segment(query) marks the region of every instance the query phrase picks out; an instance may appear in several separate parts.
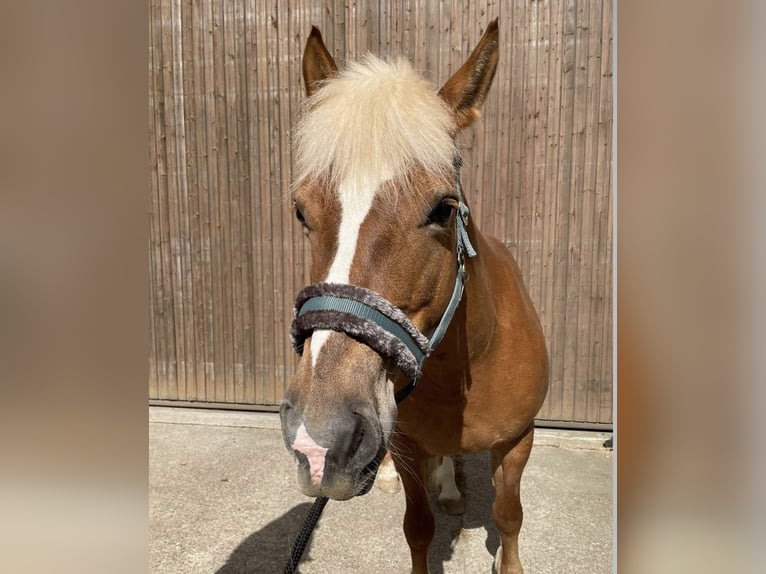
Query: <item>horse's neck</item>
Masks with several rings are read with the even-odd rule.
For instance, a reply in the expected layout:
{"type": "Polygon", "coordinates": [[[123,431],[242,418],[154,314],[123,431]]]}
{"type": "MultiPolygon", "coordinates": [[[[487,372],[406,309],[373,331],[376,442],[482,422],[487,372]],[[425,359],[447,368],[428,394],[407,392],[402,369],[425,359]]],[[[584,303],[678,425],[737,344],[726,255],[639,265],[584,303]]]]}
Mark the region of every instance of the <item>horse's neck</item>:
{"type": "Polygon", "coordinates": [[[478,256],[467,260],[467,269],[468,273],[462,305],[465,315],[463,323],[466,342],[466,349],[472,360],[480,359],[482,355],[489,348],[496,329],[496,315],[492,290],[493,286],[490,279],[488,266],[493,264],[491,250],[485,237],[475,227],[471,230],[470,238],[477,250],[478,256]]]}

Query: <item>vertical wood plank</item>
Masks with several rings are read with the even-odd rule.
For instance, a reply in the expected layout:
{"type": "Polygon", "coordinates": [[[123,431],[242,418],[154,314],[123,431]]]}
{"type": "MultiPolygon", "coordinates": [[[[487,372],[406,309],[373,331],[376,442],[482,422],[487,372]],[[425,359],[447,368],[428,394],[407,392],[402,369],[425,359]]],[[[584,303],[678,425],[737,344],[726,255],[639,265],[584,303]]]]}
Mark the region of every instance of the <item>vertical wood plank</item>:
{"type": "Polygon", "coordinates": [[[587,92],[587,113],[585,125],[585,148],[583,193],[585,214],[583,232],[584,273],[583,280],[583,293],[587,292],[584,320],[580,328],[581,337],[586,343],[579,352],[579,360],[583,362],[587,391],[586,408],[583,417],[586,421],[599,417],[602,380],[598,363],[602,352],[602,338],[596,325],[601,325],[602,321],[603,305],[599,298],[603,299],[598,280],[600,266],[598,260],[600,215],[603,211],[603,195],[597,187],[599,150],[599,116],[601,100],[602,15],[602,3],[593,3],[590,8],[588,29],[587,92]]]}
{"type": "Polygon", "coordinates": [[[289,344],[289,326],[292,319],[292,297],[297,291],[293,282],[294,253],[293,242],[293,225],[295,221],[287,200],[292,175],[290,145],[290,137],[293,113],[291,93],[293,89],[293,77],[291,72],[290,45],[292,38],[289,11],[289,2],[280,3],[278,12],[279,26],[278,32],[279,48],[279,119],[278,133],[280,143],[281,175],[274,204],[280,217],[280,234],[281,256],[279,260],[282,281],[278,293],[279,300],[278,313],[275,318],[277,330],[275,334],[276,342],[281,350],[281,360],[277,364],[277,383],[275,387],[274,401],[276,402],[289,382],[288,376],[293,357],[289,344]]]}
{"type": "Polygon", "coordinates": [[[259,187],[257,197],[257,212],[260,268],[258,281],[259,289],[257,308],[257,322],[259,349],[259,358],[256,370],[258,381],[256,392],[259,401],[267,404],[273,399],[275,392],[274,361],[274,338],[271,330],[274,290],[274,276],[272,259],[275,255],[271,214],[271,197],[274,178],[274,173],[270,127],[270,101],[273,97],[269,78],[270,68],[270,50],[267,40],[267,30],[270,25],[268,3],[263,0],[258,0],[257,5],[256,29],[254,39],[257,56],[257,90],[254,95],[257,105],[259,187]]]}
{"type": "Polygon", "coordinates": [[[241,340],[239,344],[239,357],[237,361],[238,378],[236,388],[237,402],[245,403],[250,394],[249,389],[253,383],[252,367],[253,363],[252,349],[254,345],[252,339],[252,309],[249,286],[252,280],[250,269],[252,242],[248,217],[250,210],[250,152],[248,135],[247,66],[248,60],[246,46],[246,15],[244,11],[245,4],[243,0],[237,0],[234,4],[234,43],[235,47],[234,62],[236,85],[236,109],[237,117],[236,126],[238,177],[237,183],[238,197],[239,240],[237,274],[238,285],[235,289],[239,292],[241,340]]]}
{"type": "Polygon", "coordinates": [[[186,155],[186,145],[185,104],[183,97],[183,68],[181,44],[181,9],[179,0],[173,0],[171,4],[172,22],[170,33],[171,48],[170,67],[172,83],[173,114],[171,120],[175,131],[174,140],[175,182],[174,208],[169,211],[171,228],[174,238],[173,261],[174,299],[179,312],[176,316],[176,320],[180,326],[177,330],[178,369],[183,371],[184,386],[179,387],[179,397],[186,398],[194,385],[188,363],[191,353],[189,320],[191,313],[188,295],[187,260],[188,233],[186,223],[186,215],[188,211],[186,155]]]}
{"type": "Polygon", "coordinates": [[[204,399],[204,372],[201,366],[204,351],[201,300],[201,241],[199,219],[200,183],[198,153],[197,120],[199,116],[197,108],[197,96],[199,92],[194,63],[198,58],[194,52],[195,48],[192,25],[195,20],[192,13],[193,6],[191,0],[183,0],[179,5],[180,31],[179,59],[182,84],[180,98],[184,105],[183,120],[185,124],[184,169],[186,175],[183,189],[186,203],[183,209],[184,213],[182,231],[186,233],[184,244],[184,282],[186,317],[185,328],[188,353],[186,358],[187,386],[187,399],[192,400],[204,399]]]}
{"type": "MultiPolygon", "coordinates": [[[[392,7],[390,2],[386,0],[377,0],[378,24],[377,50],[381,57],[388,58],[392,58],[392,37],[393,33],[392,28],[392,7]]],[[[371,2],[370,10],[374,12],[375,8],[371,2]]]]}
{"type": "Polygon", "coordinates": [[[575,0],[566,0],[562,5],[562,31],[563,47],[562,52],[561,101],[561,112],[560,129],[558,135],[559,158],[556,183],[558,198],[555,213],[555,243],[553,267],[555,285],[551,340],[551,375],[552,383],[549,396],[554,392],[560,393],[554,399],[560,409],[552,413],[556,420],[573,420],[574,389],[569,378],[572,371],[566,368],[567,304],[567,294],[571,284],[570,277],[569,237],[572,169],[572,134],[574,98],[575,42],[575,0]]]}
{"type": "Polygon", "coordinates": [[[274,160],[271,137],[271,115],[272,83],[270,79],[271,71],[271,47],[268,41],[271,18],[268,3],[263,0],[259,0],[256,7],[258,44],[259,81],[258,104],[259,140],[261,179],[259,218],[260,222],[261,254],[263,261],[261,280],[262,288],[260,303],[260,322],[261,340],[263,344],[262,367],[262,378],[260,386],[260,399],[266,403],[274,399],[274,381],[273,366],[275,362],[273,337],[271,328],[274,291],[274,275],[272,259],[274,255],[274,233],[271,214],[271,190],[275,176],[274,160]]]}
{"type": "MultiPolygon", "coordinates": [[[[510,145],[511,135],[510,108],[509,103],[511,91],[511,74],[512,66],[508,64],[511,60],[512,32],[512,6],[502,2],[498,4],[499,32],[499,59],[495,82],[497,115],[497,129],[495,139],[490,145],[496,149],[495,154],[494,165],[491,169],[495,176],[495,181],[492,192],[494,196],[492,212],[493,216],[492,227],[494,235],[502,240],[508,246],[510,242],[507,223],[508,213],[508,198],[511,192],[510,175],[510,145]]],[[[490,193],[489,189],[484,193],[490,193]]]]}
{"type": "Polygon", "coordinates": [[[215,107],[216,97],[214,37],[215,30],[214,11],[214,1],[203,4],[200,14],[201,22],[201,48],[203,55],[201,75],[204,88],[202,100],[205,112],[204,118],[200,123],[204,132],[204,163],[206,172],[205,185],[206,196],[202,213],[204,220],[206,239],[205,282],[206,286],[205,317],[206,330],[205,363],[205,399],[214,402],[220,395],[217,388],[224,383],[224,368],[222,346],[222,335],[220,323],[221,271],[220,225],[218,215],[218,202],[219,182],[217,152],[218,140],[216,128],[216,116],[215,107]]]}
{"type": "Polygon", "coordinates": [[[581,341],[579,325],[584,319],[587,302],[583,300],[586,296],[583,290],[583,247],[582,242],[583,226],[587,224],[587,211],[589,204],[582,192],[584,184],[584,156],[586,147],[585,134],[587,111],[587,57],[588,53],[587,38],[589,7],[586,2],[577,3],[576,13],[574,91],[575,104],[573,112],[572,145],[572,168],[571,193],[575,199],[569,213],[570,223],[570,256],[569,267],[571,287],[567,295],[567,340],[565,360],[573,365],[573,375],[574,396],[572,418],[578,420],[578,414],[585,411],[587,396],[587,382],[583,375],[583,364],[579,361],[582,345],[587,345],[587,341],[581,341]]]}
{"type": "MultiPolygon", "coordinates": [[[[480,210],[478,215],[481,229],[490,234],[496,235],[495,229],[497,194],[496,180],[497,156],[497,142],[499,130],[498,87],[494,82],[498,80],[496,71],[496,77],[484,102],[482,116],[475,127],[477,147],[475,151],[477,160],[475,164],[477,168],[475,180],[477,187],[477,195],[482,206],[487,205],[486,209],[480,210]]],[[[476,43],[486,29],[490,21],[497,16],[497,5],[493,2],[488,2],[486,8],[478,9],[477,32],[476,43]]]]}
{"type": "Polygon", "coordinates": [[[204,15],[199,4],[188,1],[186,12],[190,19],[185,47],[189,58],[185,62],[186,73],[193,77],[188,97],[193,103],[193,116],[189,133],[193,134],[190,161],[195,164],[194,190],[189,191],[194,197],[195,211],[192,216],[194,224],[192,228],[192,253],[195,332],[195,366],[196,396],[198,400],[207,400],[209,387],[208,376],[208,365],[213,361],[209,355],[211,334],[210,315],[210,273],[209,212],[209,190],[206,131],[205,119],[206,115],[204,71],[204,41],[206,34],[204,15]]]}
{"type": "Polygon", "coordinates": [[[175,140],[176,190],[175,207],[171,212],[171,230],[175,226],[176,247],[174,257],[174,263],[176,300],[180,311],[177,317],[180,327],[178,366],[184,373],[184,385],[179,390],[179,398],[189,399],[195,398],[194,355],[194,330],[192,306],[189,219],[189,176],[187,167],[187,140],[186,105],[184,90],[183,29],[182,0],[174,0],[171,7],[172,19],[171,37],[172,45],[172,95],[174,106],[173,125],[176,131],[175,140]]]}
{"type": "Polygon", "coordinates": [[[507,244],[517,259],[519,255],[518,243],[520,236],[521,189],[522,123],[523,119],[520,113],[523,105],[522,94],[524,86],[524,61],[525,27],[524,2],[513,1],[510,15],[511,21],[511,40],[509,53],[510,79],[510,88],[508,106],[510,111],[509,126],[509,174],[508,203],[507,212],[508,220],[506,226],[508,237],[507,244]]]}
{"type": "MultiPolygon", "coordinates": [[[[473,221],[481,221],[482,205],[477,193],[474,182],[475,166],[475,157],[474,152],[476,132],[475,126],[460,133],[457,139],[457,144],[462,156],[463,168],[461,172],[461,179],[467,202],[471,208],[473,221]]],[[[475,3],[465,2],[458,2],[457,7],[460,31],[457,40],[458,49],[454,55],[453,67],[451,71],[452,75],[457,71],[466,59],[472,48],[472,41],[471,30],[474,26],[474,9],[475,3]]]]}
{"type": "Polygon", "coordinates": [[[217,326],[216,363],[221,366],[220,377],[215,386],[215,400],[221,402],[230,401],[233,394],[233,360],[232,323],[233,319],[231,289],[231,228],[229,224],[231,175],[228,159],[228,142],[226,107],[227,100],[226,69],[226,37],[225,1],[213,2],[213,75],[215,84],[213,126],[216,135],[215,144],[215,161],[217,165],[217,195],[215,205],[216,247],[218,252],[216,275],[218,282],[218,292],[215,296],[217,326]]]}
{"type": "MultiPolygon", "coordinates": [[[[563,32],[563,8],[560,0],[552,0],[549,5],[548,18],[549,39],[548,76],[548,96],[545,104],[547,122],[544,184],[546,192],[544,212],[544,229],[541,251],[545,259],[541,299],[538,304],[538,309],[546,336],[549,343],[549,356],[558,356],[557,318],[555,312],[555,298],[559,279],[554,261],[557,249],[556,216],[561,190],[557,184],[561,142],[559,136],[562,103],[561,98],[562,57],[564,39],[563,32]]],[[[562,377],[551,376],[549,393],[541,413],[541,418],[554,419],[560,417],[561,407],[562,377]]],[[[555,370],[556,364],[552,360],[552,365],[555,370]]]]}
{"type": "Polygon", "coordinates": [[[227,290],[230,295],[230,305],[227,314],[230,322],[229,339],[227,346],[230,364],[226,390],[227,401],[236,402],[241,399],[243,389],[242,372],[242,348],[243,332],[242,327],[241,274],[240,193],[240,171],[237,133],[238,113],[236,46],[236,21],[234,11],[235,2],[223,2],[224,95],[226,139],[225,151],[228,170],[227,188],[228,200],[224,214],[228,223],[228,231],[227,235],[229,240],[227,290]]]}
{"type": "Polygon", "coordinates": [[[546,210],[546,190],[544,186],[544,175],[546,167],[546,151],[547,107],[543,104],[547,101],[548,82],[549,32],[547,15],[545,11],[547,3],[539,2],[534,4],[535,35],[531,43],[535,46],[534,66],[530,65],[530,73],[534,74],[534,92],[529,93],[533,99],[528,108],[532,116],[530,120],[533,132],[531,147],[533,156],[531,164],[532,188],[529,192],[531,196],[530,209],[530,232],[529,245],[530,253],[528,274],[530,295],[535,302],[542,302],[542,285],[544,281],[544,265],[542,247],[542,239],[545,231],[543,214],[546,210]]]}
{"type": "Polygon", "coordinates": [[[240,185],[241,283],[242,321],[243,340],[241,344],[242,350],[242,403],[251,404],[255,402],[255,366],[256,362],[253,318],[254,314],[253,287],[254,280],[253,261],[254,240],[252,222],[253,182],[253,158],[255,151],[251,145],[251,114],[250,67],[251,63],[250,42],[251,15],[248,9],[248,0],[237,0],[236,11],[237,31],[236,35],[238,79],[237,85],[238,95],[238,110],[237,137],[239,141],[240,185]]]}
{"type": "Polygon", "coordinates": [[[155,39],[161,22],[157,12],[157,1],[153,0],[150,3],[150,39],[149,54],[150,76],[149,110],[150,194],[149,226],[150,234],[150,267],[149,271],[150,325],[150,337],[149,360],[150,366],[149,399],[159,399],[161,395],[161,385],[167,384],[167,375],[163,368],[163,358],[167,356],[165,349],[166,338],[164,332],[164,306],[162,300],[162,272],[161,263],[162,251],[159,218],[159,203],[162,190],[160,186],[160,166],[163,156],[160,150],[159,129],[156,119],[159,115],[158,97],[161,93],[160,85],[161,49],[155,39]]]}
{"type": "Polygon", "coordinates": [[[602,311],[601,324],[594,326],[603,343],[600,350],[600,356],[595,360],[599,366],[598,376],[601,380],[599,408],[597,418],[598,422],[611,423],[613,419],[612,364],[613,305],[612,286],[613,255],[612,246],[612,189],[611,185],[612,165],[613,102],[612,65],[613,45],[612,30],[613,6],[611,1],[604,0],[602,10],[600,95],[598,140],[599,144],[598,169],[596,190],[600,197],[599,204],[603,206],[599,215],[598,237],[599,241],[598,262],[598,273],[593,282],[600,288],[599,306],[602,311]]]}
{"type": "Polygon", "coordinates": [[[168,324],[169,337],[174,349],[168,364],[172,372],[167,397],[173,399],[184,398],[186,394],[186,375],[183,363],[184,358],[183,339],[183,296],[181,286],[181,271],[179,247],[180,235],[178,227],[178,140],[175,117],[173,62],[174,49],[173,36],[174,21],[171,2],[162,2],[161,7],[162,26],[161,31],[161,42],[163,53],[162,78],[163,82],[163,103],[164,151],[167,170],[165,179],[166,193],[161,210],[162,225],[166,239],[166,248],[163,253],[164,257],[165,284],[172,312],[170,318],[172,325],[168,324]]]}

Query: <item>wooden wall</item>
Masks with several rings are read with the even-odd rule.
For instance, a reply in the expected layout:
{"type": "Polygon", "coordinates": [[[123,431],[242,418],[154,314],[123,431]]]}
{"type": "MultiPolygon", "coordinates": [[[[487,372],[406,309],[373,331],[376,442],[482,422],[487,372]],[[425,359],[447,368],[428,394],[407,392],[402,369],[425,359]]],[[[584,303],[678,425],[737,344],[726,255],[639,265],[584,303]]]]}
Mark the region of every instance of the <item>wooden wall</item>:
{"type": "Polygon", "coordinates": [[[318,26],[338,63],[369,51],[384,56],[404,55],[438,87],[463,63],[491,19],[500,17],[501,62],[481,120],[459,141],[464,157],[463,182],[475,219],[483,229],[503,239],[517,257],[545,328],[552,362],[551,388],[539,419],[574,424],[609,425],[612,421],[612,5],[609,0],[465,1],[392,2],[372,1],[151,0],[150,40],[151,302],[150,399],[268,407],[278,404],[296,359],[287,340],[293,295],[307,282],[308,253],[286,198],[291,176],[290,134],[303,95],[299,58],[312,23],[318,26]]]}

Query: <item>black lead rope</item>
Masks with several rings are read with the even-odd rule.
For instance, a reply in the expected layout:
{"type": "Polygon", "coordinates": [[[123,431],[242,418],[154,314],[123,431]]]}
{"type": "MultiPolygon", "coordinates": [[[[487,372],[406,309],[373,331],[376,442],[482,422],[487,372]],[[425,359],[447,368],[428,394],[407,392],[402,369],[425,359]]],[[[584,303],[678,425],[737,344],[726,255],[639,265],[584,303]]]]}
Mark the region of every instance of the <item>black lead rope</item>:
{"type": "Polygon", "coordinates": [[[293,574],[298,566],[312,533],[329,498],[322,496],[318,496],[315,500],[306,518],[292,549],[290,558],[283,572],[285,574],[293,574]]]}

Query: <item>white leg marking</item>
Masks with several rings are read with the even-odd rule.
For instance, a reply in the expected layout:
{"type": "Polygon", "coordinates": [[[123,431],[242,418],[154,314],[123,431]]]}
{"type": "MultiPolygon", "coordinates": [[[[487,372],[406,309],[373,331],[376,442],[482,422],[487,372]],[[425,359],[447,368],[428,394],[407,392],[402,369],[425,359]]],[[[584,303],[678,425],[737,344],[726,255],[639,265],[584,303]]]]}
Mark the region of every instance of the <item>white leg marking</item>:
{"type": "Polygon", "coordinates": [[[446,456],[442,458],[442,462],[436,469],[434,473],[437,486],[439,490],[438,500],[441,507],[449,514],[462,514],[465,509],[464,503],[460,492],[456,485],[454,463],[451,457],[446,456]]]}
{"type": "Polygon", "coordinates": [[[399,477],[390,454],[389,452],[384,459],[379,468],[376,483],[378,487],[384,492],[391,494],[398,493],[401,487],[399,477]]]}
{"type": "Polygon", "coordinates": [[[294,450],[305,454],[308,460],[310,468],[310,474],[312,483],[317,484],[321,483],[323,475],[326,454],[328,449],[320,446],[308,434],[304,424],[301,424],[296,433],[296,437],[292,447],[294,450]]]}
{"type": "MultiPolygon", "coordinates": [[[[336,253],[327,276],[324,281],[330,283],[348,284],[352,264],[356,251],[360,227],[370,211],[377,190],[385,179],[380,177],[370,177],[360,179],[356,178],[353,182],[342,182],[339,187],[339,196],[341,204],[341,219],[336,253]]],[[[310,346],[312,361],[312,368],[316,368],[319,352],[332,331],[318,330],[313,333],[310,346]]]]}
{"type": "Polygon", "coordinates": [[[439,500],[449,499],[454,500],[459,499],[461,495],[457,487],[455,480],[455,476],[454,463],[451,457],[446,456],[442,458],[442,463],[436,468],[436,479],[440,489],[439,500]]]}

